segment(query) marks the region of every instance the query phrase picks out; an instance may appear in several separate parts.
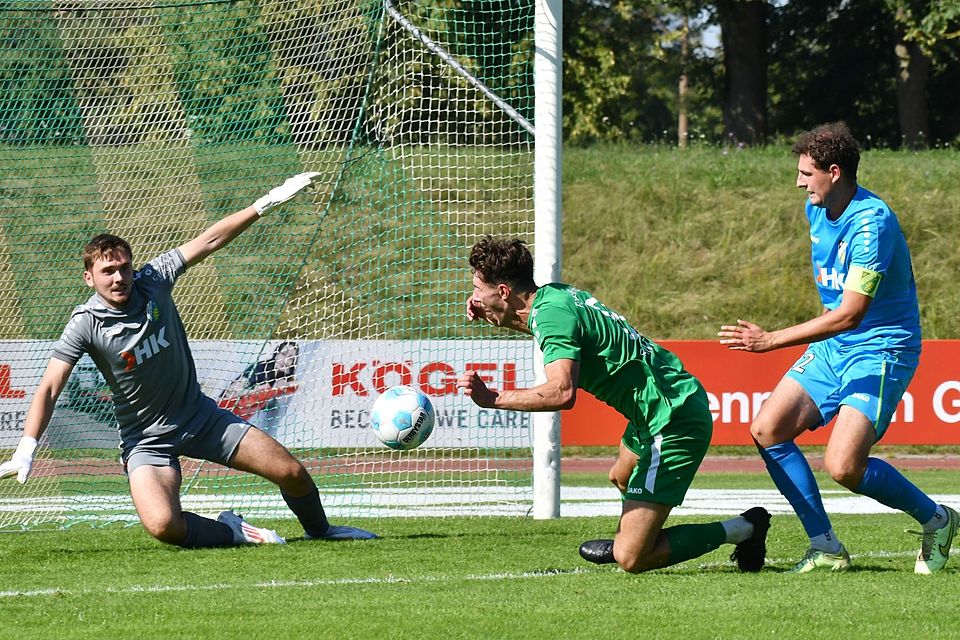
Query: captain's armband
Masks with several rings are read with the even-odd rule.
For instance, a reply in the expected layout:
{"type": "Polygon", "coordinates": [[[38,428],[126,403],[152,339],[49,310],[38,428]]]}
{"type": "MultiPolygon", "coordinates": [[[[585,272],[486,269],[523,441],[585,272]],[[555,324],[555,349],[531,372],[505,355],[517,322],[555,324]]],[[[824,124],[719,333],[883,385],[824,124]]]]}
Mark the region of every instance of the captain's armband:
{"type": "Polygon", "coordinates": [[[851,266],[844,284],[844,289],[856,292],[873,298],[876,294],[878,288],[882,277],[881,273],[858,266],[851,266]]]}

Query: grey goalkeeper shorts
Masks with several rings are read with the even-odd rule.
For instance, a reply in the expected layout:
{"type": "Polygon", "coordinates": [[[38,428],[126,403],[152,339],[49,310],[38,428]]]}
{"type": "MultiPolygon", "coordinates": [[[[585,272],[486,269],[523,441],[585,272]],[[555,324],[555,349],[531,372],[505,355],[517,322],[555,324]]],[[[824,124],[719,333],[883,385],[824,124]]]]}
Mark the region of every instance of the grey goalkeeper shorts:
{"type": "Polygon", "coordinates": [[[124,471],[128,476],[136,468],[143,465],[171,467],[181,472],[179,455],[227,465],[247,432],[253,426],[226,410],[217,408],[210,412],[204,411],[190,421],[171,431],[156,436],[144,436],[140,439],[127,441],[121,444],[124,471]]]}

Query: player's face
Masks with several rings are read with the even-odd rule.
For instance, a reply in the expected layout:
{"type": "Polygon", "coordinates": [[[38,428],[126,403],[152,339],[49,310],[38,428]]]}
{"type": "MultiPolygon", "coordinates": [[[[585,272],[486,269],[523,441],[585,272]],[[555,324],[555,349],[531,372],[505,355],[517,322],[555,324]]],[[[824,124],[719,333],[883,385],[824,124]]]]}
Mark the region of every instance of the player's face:
{"type": "Polygon", "coordinates": [[[275,369],[285,375],[293,375],[296,364],[298,353],[297,347],[291,344],[286,345],[277,352],[274,364],[275,369]]]}
{"type": "Polygon", "coordinates": [[[130,256],[120,250],[116,250],[102,258],[97,259],[89,270],[84,271],[84,279],[87,285],[93,288],[104,303],[113,308],[122,308],[129,301],[133,280],[133,269],[130,256]]]}
{"type": "Polygon", "coordinates": [[[811,203],[816,206],[829,208],[829,202],[831,191],[839,179],[839,172],[832,170],[836,165],[827,170],[819,169],[809,155],[801,154],[798,161],[798,174],[796,186],[806,191],[811,203]]]}
{"type": "Polygon", "coordinates": [[[506,285],[496,285],[485,282],[477,272],[473,278],[474,291],[472,300],[475,307],[478,307],[488,321],[497,326],[504,326],[511,317],[512,308],[506,303],[506,285]]]}

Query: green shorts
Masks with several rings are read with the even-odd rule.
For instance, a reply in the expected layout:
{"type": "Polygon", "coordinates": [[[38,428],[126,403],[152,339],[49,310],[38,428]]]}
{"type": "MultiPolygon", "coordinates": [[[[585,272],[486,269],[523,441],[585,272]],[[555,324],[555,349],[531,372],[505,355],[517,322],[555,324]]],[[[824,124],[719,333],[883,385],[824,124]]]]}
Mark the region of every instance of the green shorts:
{"type": "Polygon", "coordinates": [[[623,444],[639,457],[638,462],[630,477],[624,499],[676,506],[681,504],[708,449],[712,436],[713,422],[705,393],[701,391],[673,412],[667,425],[654,435],[630,422],[627,426],[622,439],[623,444]]]}

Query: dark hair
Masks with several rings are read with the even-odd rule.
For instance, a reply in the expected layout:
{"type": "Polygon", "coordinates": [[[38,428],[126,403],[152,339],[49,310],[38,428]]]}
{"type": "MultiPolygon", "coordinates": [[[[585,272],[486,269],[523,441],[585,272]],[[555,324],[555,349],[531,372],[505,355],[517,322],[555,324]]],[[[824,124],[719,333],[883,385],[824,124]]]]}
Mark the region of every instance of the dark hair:
{"type": "Polygon", "coordinates": [[[124,240],[117,236],[109,234],[100,234],[91,239],[83,249],[82,256],[85,270],[89,271],[97,259],[104,259],[113,256],[116,252],[123,251],[132,261],[133,255],[130,245],[124,240]]]}
{"type": "Polygon", "coordinates": [[[488,234],[473,245],[468,263],[485,283],[492,284],[505,283],[520,291],[533,291],[537,289],[533,276],[534,268],[532,255],[524,242],[518,239],[496,239],[488,234]]]}
{"type": "Polygon", "coordinates": [[[259,364],[260,366],[256,367],[251,381],[255,384],[266,382],[274,383],[278,379],[283,379],[292,378],[295,372],[299,359],[299,347],[297,343],[292,341],[281,341],[275,348],[271,356],[265,361],[259,364]],[[277,369],[277,360],[281,352],[288,347],[292,348],[294,352],[293,362],[289,364],[283,369],[277,369]]]}
{"type": "Polygon", "coordinates": [[[288,347],[292,347],[298,355],[299,353],[299,347],[297,342],[286,340],[288,341],[282,341],[276,345],[273,353],[273,357],[276,358],[282,350],[288,347]]]}
{"type": "Polygon", "coordinates": [[[793,148],[793,152],[798,155],[809,155],[817,168],[824,171],[834,164],[840,167],[842,177],[850,182],[855,183],[857,179],[857,171],[860,158],[859,145],[845,122],[839,121],[821,125],[800,135],[793,148]]]}

